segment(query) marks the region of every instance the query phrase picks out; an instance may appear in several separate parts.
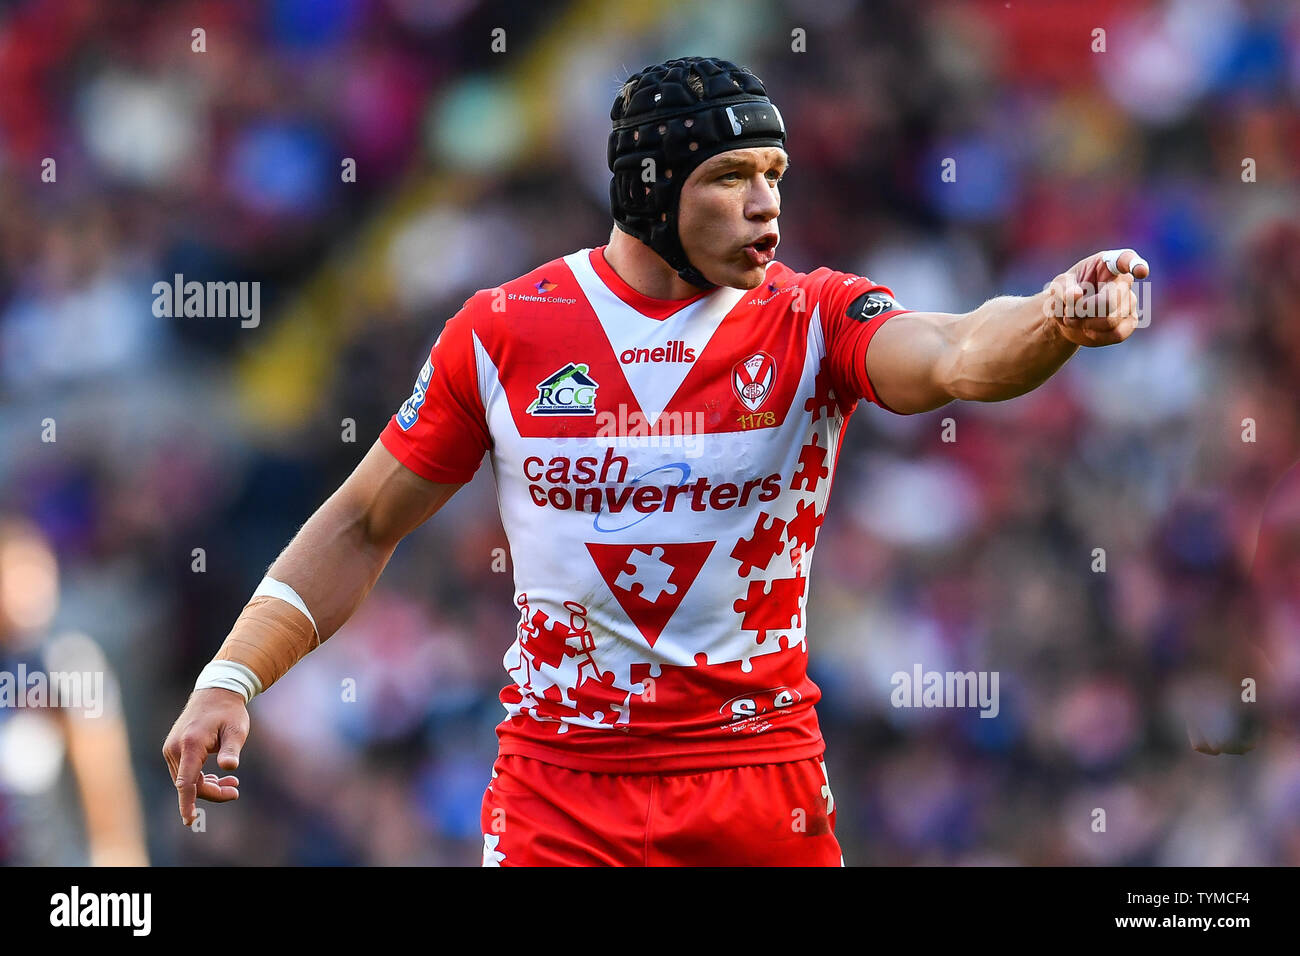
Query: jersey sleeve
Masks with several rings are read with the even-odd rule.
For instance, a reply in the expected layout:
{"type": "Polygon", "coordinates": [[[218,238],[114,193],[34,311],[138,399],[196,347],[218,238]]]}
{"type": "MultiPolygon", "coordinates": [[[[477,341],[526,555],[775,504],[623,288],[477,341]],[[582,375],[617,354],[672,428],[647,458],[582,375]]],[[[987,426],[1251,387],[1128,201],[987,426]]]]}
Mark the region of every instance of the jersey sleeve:
{"type": "Polygon", "coordinates": [[[894,411],[879,398],[867,375],[866,356],[872,338],[882,324],[895,316],[910,311],[896,301],[890,289],[868,278],[832,271],[820,289],[819,304],[831,384],[839,397],[849,406],[864,398],[890,411],[894,411]]]}
{"type": "Polygon", "coordinates": [[[420,476],[437,483],[464,484],[473,477],[491,443],[479,382],[472,318],[476,309],[473,297],[444,327],[417,376],[413,391],[379,434],[381,442],[401,463],[420,476]]]}

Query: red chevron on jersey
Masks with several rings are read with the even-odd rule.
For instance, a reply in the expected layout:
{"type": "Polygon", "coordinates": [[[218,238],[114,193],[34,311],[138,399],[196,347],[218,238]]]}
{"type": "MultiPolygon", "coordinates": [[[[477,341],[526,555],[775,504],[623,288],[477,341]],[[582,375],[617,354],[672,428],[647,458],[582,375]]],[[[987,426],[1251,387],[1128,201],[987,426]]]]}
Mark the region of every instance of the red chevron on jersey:
{"type": "Polygon", "coordinates": [[[701,542],[636,545],[587,543],[586,547],[605,581],[623,609],[652,648],[698,575],[715,542],[701,542]]]}

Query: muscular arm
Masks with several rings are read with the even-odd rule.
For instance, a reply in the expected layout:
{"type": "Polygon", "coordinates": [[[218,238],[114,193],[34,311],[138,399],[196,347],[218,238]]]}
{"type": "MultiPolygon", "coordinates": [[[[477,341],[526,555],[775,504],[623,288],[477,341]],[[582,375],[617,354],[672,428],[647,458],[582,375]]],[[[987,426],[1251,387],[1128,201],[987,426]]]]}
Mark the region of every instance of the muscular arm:
{"type": "Polygon", "coordinates": [[[294,588],[312,613],[322,641],[333,634],[348,620],[373,587],[401,539],[438,511],[462,485],[430,483],[403,465],[377,440],[359,465],[327,501],[310,517],[268,571],[269,576],[294,588]]]}
{"type": "Polygon", "coordinates": [[[883,403],[902,414],[930,411],[954,400],[997,401],[1012,398],[1036,388],[1060,368],[1079,346],[1064,338],[1044,310],[1047,293],[1029,297],[998,297],[966,314],[912,312],[901,314],[883,324],[873,338],[867,354],[868,375],[883,403]]]}
{"type": "MultiPolygon", "coordinates": [[[[347,621],[373,587],[400,540],[438,510],[461,485],[441,484],[421,478],[402,464],[377,440],[355,471],[307,521],[272,566],[267,575],[295,590],[318,625],[316,635],[301,612],[275,598],[262,598],[281,607],[253,612],[258,598],[248,604],[217,658],[261,667],[260,680],[264,688],[347,621]]],[[[189,827],[195,816],[195,799],[225,802],[239,798],[238,777],[202,773],[207,756],[216,752],[221,770],[235,770],[250,727],[244,695],[223,686],[211,685],[195,691],[164,742],[163,753],[176,787],[182,821],[189,827]]]]}
{"type": "Polygon", "coordinates": [[[1131,289],[1135,271],[1147,275],[1147,264],[1129,249],[1107,261],[1107,252],[1083,260],[1051,282],[1043,292],[1027,297],[1004,296],[993,299],[965,314],[909,312],[892,317],[877,329],[866,354],[867,374],[881,401],[896,412],[907,414],[933,410],[955,399],[990,402],[1017,397],[1041,385],[1071,357],[1079,346],[1103,346],[1125,340],[1138,322],[1137,300],[1131,289]]]}

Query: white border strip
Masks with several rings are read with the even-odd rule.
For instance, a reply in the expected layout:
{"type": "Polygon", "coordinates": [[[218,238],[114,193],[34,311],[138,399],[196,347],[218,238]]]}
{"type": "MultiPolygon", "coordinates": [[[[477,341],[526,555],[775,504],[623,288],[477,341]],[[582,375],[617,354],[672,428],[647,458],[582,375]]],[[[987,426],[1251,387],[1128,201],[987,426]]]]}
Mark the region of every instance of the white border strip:
{"type": "Polygon", "coordinates": [[[319,646],[319,632],[314,619],[303,600],[292,587],[267,575],[262,580],[257,587],[252,596],[271,596],[284,601],[294,606],[304,614],[312,624],[319,646]]]}
{"type": "Polygon", "coordinates": [[[194,689],[217,688],[226,689],[242,695],[246,704],[263,690],[260,680],[254,672],[245,665],[234,661],[222,660],[211,662],[204,667],[197,680],[194,689]]]}

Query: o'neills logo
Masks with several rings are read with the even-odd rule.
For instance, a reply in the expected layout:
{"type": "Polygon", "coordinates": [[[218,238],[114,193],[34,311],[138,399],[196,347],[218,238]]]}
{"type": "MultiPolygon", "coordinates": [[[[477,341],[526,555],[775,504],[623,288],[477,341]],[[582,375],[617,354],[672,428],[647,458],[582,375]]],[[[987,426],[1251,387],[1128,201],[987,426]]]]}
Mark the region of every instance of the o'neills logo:
{"type": "Polygon", "coordinates": [[[629,460],[608,447],[603,456],[557,456],[547,460],[537,456],[529,456],[522,462],[524,476],[529,482],[528,493],[536,506],[591,513],[596,516],[596,529],[602,531],[622,530],[654,513],[688,509],[695,512],[745,507],[752,501],[767,502],[780,496],[782,481],[779,473],[750,478],[742,482],[712,482],[706,477],[692,478],[690,465],[684,462],[675,462],[657,467],[638,475],[629,475],[629,460]],[[623,515],[633,519],[625,523],[623,515]]]}
{"type": "Polygon", "coordinates": [[[696,356],[695,348],[686,347],[684,340],[671,340],[662,347],[650,348],[629,348],[620,353],[620,360],[622,364],[695,362],[696,356]]]}

